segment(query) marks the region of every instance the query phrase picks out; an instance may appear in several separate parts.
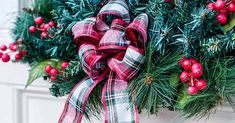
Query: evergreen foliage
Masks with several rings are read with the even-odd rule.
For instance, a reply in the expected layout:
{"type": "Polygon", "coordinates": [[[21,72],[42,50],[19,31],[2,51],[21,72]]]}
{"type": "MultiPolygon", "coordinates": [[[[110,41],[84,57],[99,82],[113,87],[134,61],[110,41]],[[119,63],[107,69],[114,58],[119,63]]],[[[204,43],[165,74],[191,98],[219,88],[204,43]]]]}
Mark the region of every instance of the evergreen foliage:
{"type": "MultiPolygon", "coordinates": [[[[235,33],[234,24],[235,12],[229,16],[230,24],[222,27],[216,20],[216,13],[207,9],[206,6],[212,0],[175,0],[171,3],[168,3],[163,0],[125,0],[128,4],[132,20],[139,14],[144,12],[148,14],[149,18],[148,37],[148,44],[146,50],[146,62],[140,75],[130,82],[129,88],[140,111],[147,110],[148,113],[155,113],[162,107],[180,111],[182,115],[188,118],[195,116],[198,118],[211,115],[215,111],[217,106],[221,105],[225,100],[235,93],[235,68],[234,63],[235,57],[234,53],[235,49],[235,33]],[[179,82],[179,75],[182,71],[177,63],[182,56],[191,58],[195,58],[203,64],[204,72],[203,77],[208,83],[208,87],[204,90],[195,95],[189,95],[187,94],[185,85],[179,82]]],[[[71,31],[74,24],[88,17],[96,16],[103,4],[107,4],[108,0],[38,0],[32,8],[25,8],[16,21],[13,31],[13,39],[22,39],[22,47],[28,51],[28,55],[23,60],[24,63],[29,63],[32,67],[41,62],[48,59],[58,59],[61,61],[70,61],[70,65],[54,84],[50,87],[53,96],[63,96],[69,93],[78,81],[86,75],[81,68],[77,54],[77,47],[73,40],[73,35],[71,31]],[[41,39],[39,33],[33,35],[28,32],[28,27],[34,24],[33,19],[41,15],[47,22],[53,20],[58,24],[57,28],[52,28],[51,31],[56,33],[51,38],[45,39],[41,39]]],[[[87,105],[86,114],[89,120],[89,115],[93,115],[97,116],[102,111],[100,99],[102,84],[100,84],[95,90],[90,97],[87,105]]]]}

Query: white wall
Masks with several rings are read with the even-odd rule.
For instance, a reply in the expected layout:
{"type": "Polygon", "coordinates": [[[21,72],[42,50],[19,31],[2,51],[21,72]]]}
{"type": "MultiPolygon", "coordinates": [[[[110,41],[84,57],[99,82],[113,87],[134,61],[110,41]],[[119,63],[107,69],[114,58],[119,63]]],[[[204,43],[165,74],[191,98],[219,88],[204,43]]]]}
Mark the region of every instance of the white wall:
{"type": "MultiPolygon", "coordinates": [[[[48,83],[42,80],[39,80],[26,90],[24,88],[26,80],[27,82],[28,72],[29,68],[25,65],[16,64],[10,63],[5,64],[0,62],[0,117],[0,123],[56,123],[60,114],[63,109],[64,102],[65,98],[57,98],[53,97],[49,94],[48,87],[48,83]]],[[[177,117],[179,114],[175,112],[165,111],[167,110],[161,110],[158,116],[151,116],[149,117],[143,114],[140,117],[140,123],[220,123],[224,122],[229,123],[235,123],[235,113],[232,113],[232,109],[228,106],[225,106],[225,108],[221,109],[210,119],[206,121],[205,119],[199,121],[187,120],[177,117]]],[[[0,43],[7,43],[11,42],[9,30],[12,26],[12,22],[17,13],[18,8],[21,4],[16,0],[1,0],[0,9],[0,43]]],[[[95,123],[103,123],[103,121],[95,121],[95,123]]],[[[22,2],[26,0],[18,0],[22,2]]]]}

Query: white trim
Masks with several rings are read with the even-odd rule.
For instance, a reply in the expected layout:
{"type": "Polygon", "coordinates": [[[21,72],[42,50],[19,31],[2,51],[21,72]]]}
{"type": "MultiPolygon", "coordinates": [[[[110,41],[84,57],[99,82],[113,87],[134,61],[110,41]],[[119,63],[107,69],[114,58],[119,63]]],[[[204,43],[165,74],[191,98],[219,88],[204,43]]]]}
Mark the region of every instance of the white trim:
{"type": "MultiPolygon", "coordinates": [[[[58,101],[64,102],[66,98],[66,97],[57,98],[50,95],[48,88],[36,87],[31,87],[25,90],[23,86],[15,86],[12,88],[13,94],[13,123],[29,123],[29,119],[28,119],[30,115],[28,114],[30,113],[28,107],[29,104],[28,104],[31,99],[47,100],[59,102],[58,101]]],[[[50,110],[49,108],[48,110],[50,110]]]]}

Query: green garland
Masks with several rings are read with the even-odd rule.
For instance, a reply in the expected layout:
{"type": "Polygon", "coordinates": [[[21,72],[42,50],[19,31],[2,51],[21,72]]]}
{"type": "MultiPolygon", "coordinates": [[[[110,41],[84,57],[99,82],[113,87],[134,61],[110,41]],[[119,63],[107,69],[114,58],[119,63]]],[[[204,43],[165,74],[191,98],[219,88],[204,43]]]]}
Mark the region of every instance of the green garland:
{"type": "MultiPolygon", "coordinates": [[[[129,88],[140,111],[145,110],[149,113],[157,113],[158,109],[163,107],[182,112],[183,116],[189,118],[195,116],[199,118],[210,115],[215,111],[217,106],[221,105],[225,100],[235,93],[235,68],[234,64],[235,38],[235,29],[230,28],[234,26],[234,14],[230,14],[229,19],[230,21],[228,25],[224,26],[219,25],[216,20],[216,13],[206,9],[206,4],[212,0],[175,0],[171,3],[167,3],[162,0],[127,0],[131,15],[131,20],[140,13],[145,12],[148,14],[150,19],[148,31],[148,44],[146,54],[146,59],[144,68],[141,74],[132,81],[129,88]],[[195,95],[189,95],[187,94],[185,85],[179,82],[179,75],[182,71],[180,67],[177,63],[182,56],[195,58],[203,64],[204,72],[203,77],[208,83],[208,87],[203,91],[195,95]]],[[[79,80],[85,76],[84,72],[81,68],[77,54],[77,48],[73,40],[71,29],[75,23],[88,17],[95,16],[100,9],[108,1],[76,0],[38,0],[35,4],[32,9],[25,8],[16,21],[13,31],[13,39],[22,39],[22,47],[28,51],[28,55],[21,62],[28,63],[32,66],[31,74],[36,70],[37,73],[44,71],[45,65],[52,65],[46,60],[51,59],[59,59],[52,62],[58,67],[62,61],[70,61],[70,65],[54,84],[49,88],[53,96],[63,96],[69,93],[79,80]],[[45,39],[41,39],[39,34],[32,35],[28,31],[28,27],[34,23],[33,19],[39,16],[43,17],[47,21],[54,20],[59,26],[53,30],[56,32],[53,38],[45,39]]],[[[102,112],[101,103],[96,100],[101,100],[99,94],[101,94],[102,83],[94,90],[97,92],[92,92],[87,105],[87,118],[90,114],[96,116],[102,112]]],[[[46,77],[49,75],[41,74],[36,77],[32,76],[33,80],[41,76],[46,77]]]]}

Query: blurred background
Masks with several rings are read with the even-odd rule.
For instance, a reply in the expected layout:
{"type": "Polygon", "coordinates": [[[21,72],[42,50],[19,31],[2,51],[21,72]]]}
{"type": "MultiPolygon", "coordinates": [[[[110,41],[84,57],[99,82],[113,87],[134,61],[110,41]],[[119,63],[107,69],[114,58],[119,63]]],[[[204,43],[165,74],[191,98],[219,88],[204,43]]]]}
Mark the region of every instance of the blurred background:
{"type": "MultiPolygon", "coordinates": [[[[0,61],[0,118],[1,119],[0,123],[56,123],[63,109],[64,103],[66,97],[58,98],[51,96],[48,89],[49,83],[41,79],[37,80],[33,85],[26,89],[25,88],[25,84],[27,80],[28,76],[28,66],[20,64],[7,63],[3,63],[0,61]]],[[[235,123],[235,114],[232,109],[228,104],[224,104],[223,108],[219,108],[216,114],[206,121],[206,118],[199,121],[191,120],[187,120],[179,118],[179,114],[175,112],[171,112],[163,109],[157,116],[154,115],[150,117],[144,114],[141,114],[140,119],[140,123],[220,123],[224,122],[229,123],[235,123]]],[[[12,41],[10,31],[13,25],[14,20],[21,8],[25,7],[32,4],[33,0],[1,0],[0,9],[0,44],[8,44],[12,41]]],[[[101,121],[94,121],[94,123],[103,123],[102,119],[101,121]]]]}

